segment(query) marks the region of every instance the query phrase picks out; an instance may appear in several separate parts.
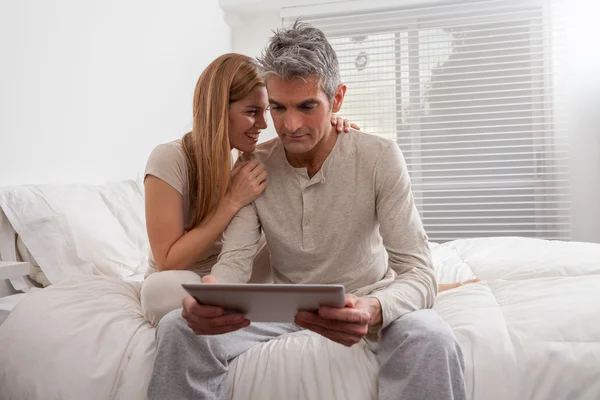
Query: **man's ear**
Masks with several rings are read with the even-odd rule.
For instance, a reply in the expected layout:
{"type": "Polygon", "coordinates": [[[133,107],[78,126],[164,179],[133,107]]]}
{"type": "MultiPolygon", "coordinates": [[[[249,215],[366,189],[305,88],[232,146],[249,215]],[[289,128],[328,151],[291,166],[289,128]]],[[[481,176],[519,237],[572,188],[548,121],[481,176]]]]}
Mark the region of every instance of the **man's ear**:
{"type": "Polygon", "coordinates": [[[337,89],[334,95],[332,107],[332,111],[333,113],[337,113],[341,109],[342,105],[345,95],[347,87],[343,84],[340,84],[337,89]]]}

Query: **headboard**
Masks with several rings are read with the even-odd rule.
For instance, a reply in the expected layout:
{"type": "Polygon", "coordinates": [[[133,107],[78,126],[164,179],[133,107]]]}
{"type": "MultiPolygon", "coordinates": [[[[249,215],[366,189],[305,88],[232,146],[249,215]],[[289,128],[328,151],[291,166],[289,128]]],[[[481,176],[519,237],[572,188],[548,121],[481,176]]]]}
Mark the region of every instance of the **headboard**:
{"type": "MultiPolygon", "coordinates": [[[[17,234],[0,206],[0,261],[21,261],[17,247],[17,234]]],[[[28,292],[35,286],[29,279],[24,277],[7,280],[0,280],[0,297],[3,297],[17,293],[19,291],[28,292]]]]}
{"type": "Polygon", "coordinates": [[[20,261],[17,257],[17,253],[16,242],[17,236],[16,232],[10,223],[0,205],[0,261],[20,261]]]}

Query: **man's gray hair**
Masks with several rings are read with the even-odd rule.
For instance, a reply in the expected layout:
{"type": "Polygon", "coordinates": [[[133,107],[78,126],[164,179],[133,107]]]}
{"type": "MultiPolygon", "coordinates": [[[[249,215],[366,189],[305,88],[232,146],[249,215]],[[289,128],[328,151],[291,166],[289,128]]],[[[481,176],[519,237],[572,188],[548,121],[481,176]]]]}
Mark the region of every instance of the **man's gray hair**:
{"type": "Polygon", "coordinates": [[[277,76],[286,80],[297,78],[305,79],[312,75],[318,75],[320,82],[321,88],[328,96],[331,103],[340,82],[339,66],[336,54],[322,31],[308,24],[297,20],[291,28],[274,31],[274,35],[270,40],[268,46],[263,50],[262,55],[258,60],[265,80],[272,76],[277,76]]]}

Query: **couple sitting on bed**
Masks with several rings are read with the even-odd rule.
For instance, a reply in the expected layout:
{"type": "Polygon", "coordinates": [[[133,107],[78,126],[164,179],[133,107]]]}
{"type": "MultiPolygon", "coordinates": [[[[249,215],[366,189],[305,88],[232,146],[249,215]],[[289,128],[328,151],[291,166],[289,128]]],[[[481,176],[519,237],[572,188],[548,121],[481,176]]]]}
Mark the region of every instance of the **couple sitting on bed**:
{"type": "Polygon", "coordinates": [[[149,157],[145,179],[147,228],[152,252],[151,271],[142,288],[142,303],[146,317],[158,326],[156,360],[148,392],[148,399],[224,399],[227,391],[225,378],[229,361],[256,344],[302,329],[308,329],[349,347],[365,339],[380,362],[379,389],[380,399],[465,399],[461,348],[450,328],[432,308],[437,291],[453,288],[436,286],[426,235],[414,204],[407,168],[400,150],[394,142],[359,132],[337,133],[349,125],[333,116],[340,110],[347,87],[341,84],[337,57],[321,31],[300,22],[289,29],[278,31],[271,39],[258,64],[243,55],[227,54],[214,60],[200,77],[195,90],[193,130],[180,140],[158,146],[149,157]],[[181,290],[180,283],[195,280],[210,283],[247,283],[260,264],[270,265],[275,283],[342,283],[348,292],[345,309],[321,308],[317,313],[299,312],[293,325],[252,323],[239,314],[224,314],[223,309],[201,305],[181,290]],[[259,132],[266,127],[265,113],[269,107],[278,138],[257,146],[259,132]],[[230,153],[233,147],[244,153],[232,169],[230,153]]]}

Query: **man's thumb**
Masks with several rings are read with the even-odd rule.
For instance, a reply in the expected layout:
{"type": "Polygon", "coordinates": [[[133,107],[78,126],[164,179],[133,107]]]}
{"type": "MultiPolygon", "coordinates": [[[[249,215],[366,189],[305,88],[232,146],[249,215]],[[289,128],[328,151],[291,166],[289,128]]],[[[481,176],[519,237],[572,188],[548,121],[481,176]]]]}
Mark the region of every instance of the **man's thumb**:
{"type": "Polygon", "coordinates": [[[357,303],[358,299],[355,295],[349,294],[347,295],[346,296],[346,307],[349,308],[355,308],[357,303]]]}
{"type": "Polygon", "coordinates": [[[207,275],[203,277],[201,281],[203,283],[218,283],[215,277],[211,275],[207,275]]]}

